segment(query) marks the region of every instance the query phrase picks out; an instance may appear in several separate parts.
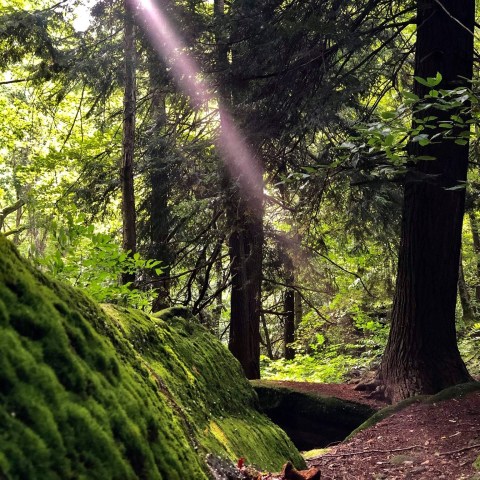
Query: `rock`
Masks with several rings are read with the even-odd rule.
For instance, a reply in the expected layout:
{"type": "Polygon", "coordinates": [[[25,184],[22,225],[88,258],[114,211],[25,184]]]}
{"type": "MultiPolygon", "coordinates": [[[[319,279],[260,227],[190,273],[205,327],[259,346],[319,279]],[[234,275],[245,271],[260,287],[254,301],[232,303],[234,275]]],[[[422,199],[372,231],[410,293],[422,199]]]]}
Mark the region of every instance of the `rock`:
{"type": "Polygon", "coordinates": [[[278,470],[289,459],[300,469],[304,464],[298,452],[284,433],[257,410],[257,396],[243,375],[240,366],[223,345],[184,310],[170,309],[155,318],[134,310],[107,305],[100,307],[79,291],[41,274],[22,258],[11,244],[0,234],[0,478],[55,480],[59,478],[179,480],[183,479],[202,480],[210,476],[205,458],[208,453],[233,464],[241,457],[263,469],[278,470]]]}
{"type": "Polygon", "coordinates": [[[260,382],[252,382],[259,398],[261,410],[278,425],[284,429],[300,450],[309,450],[329,445],[334,442],[343,440],[350,432],[361,424],[373,414],[374,410],[366,405],[340,399],[295,391],[288,388],[275,386],[260,382]]]}

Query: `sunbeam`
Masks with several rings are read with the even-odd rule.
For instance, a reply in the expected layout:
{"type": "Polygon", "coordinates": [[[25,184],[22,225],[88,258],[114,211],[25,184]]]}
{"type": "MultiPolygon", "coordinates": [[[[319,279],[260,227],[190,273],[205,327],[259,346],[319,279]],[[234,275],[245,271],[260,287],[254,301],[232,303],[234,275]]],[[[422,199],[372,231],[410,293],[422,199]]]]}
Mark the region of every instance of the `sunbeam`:
{"type": "Polygon", "coordinates": [[[216,103],[221,111],[221,126],[217,144],[218,150],[233,179],[237,181],[245,197],[250,201],[261,202],[261,195],[263,188],[263,178],[261,169],[252,150],[230,114],[221,104],[220,100],[212,93],[213,89],[201,76],[201,69],[187,53],[184,43],[161,8],[150,0],[130,0],[132,6],[143,17],[146,32],[154,48],[169,65],[175,79],[183,92],[189,96],[193,107],[198,109],[200,105],[208,107],[209,103],[216,103]]]}

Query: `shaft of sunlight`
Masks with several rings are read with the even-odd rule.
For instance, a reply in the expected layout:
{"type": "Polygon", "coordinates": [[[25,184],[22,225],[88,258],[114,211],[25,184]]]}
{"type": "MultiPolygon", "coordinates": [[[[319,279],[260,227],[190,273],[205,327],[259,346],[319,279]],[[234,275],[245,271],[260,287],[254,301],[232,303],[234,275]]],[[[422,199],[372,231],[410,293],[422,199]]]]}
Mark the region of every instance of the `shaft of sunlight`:
{"type": "MultiPolygon", "coordinates": [[[[200,68],[188,54],[184,43],[159,5],[162,1],[144,0],[129,0],[132,6],[140,15],[152,45],[168,64],[175,79],[184,93],[189,96],[194,107],[199,108],[208,106],[209,102],[214,100],[217,105],[221,103],[212,95],[212,89],[202,77],[200,68]]],[[[255,157],[244,136],[236,125],[234,120],[225,108],[221,108],[221,127],[217,145],[220,154],[232,177],[237,180],[247,198],[258,203],[261,195],[263,182],[262,171],[255,157]]]]}

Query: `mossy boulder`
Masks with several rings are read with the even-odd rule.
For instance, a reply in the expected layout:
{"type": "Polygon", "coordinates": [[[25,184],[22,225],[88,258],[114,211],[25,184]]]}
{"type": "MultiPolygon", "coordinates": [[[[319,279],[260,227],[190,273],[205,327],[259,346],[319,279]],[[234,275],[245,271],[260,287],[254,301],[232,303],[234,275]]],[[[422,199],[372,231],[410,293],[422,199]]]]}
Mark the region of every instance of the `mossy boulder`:
{"type": "Polygon", "coordinates": [[[100,307],[79,291],[44,276],[24,261],[8,241],[0,235],[0,478],[13,479],[169,479],[207,479],[210,475],[205,459],[208,453],[233,460],[241,457],[263,469],[278,469],[289,458],[300,466],[303,461],[286,435],[256,410],[257,396],[243,376],[239,365],[224,347],[184,310],[170,309],[155,318],[133,310],[109,306],[100,307]]]}
{"type": "Polygon", "coordinates": [[[267,382],[256,381],[252,383],[259,397],[261,410],[273,421],[284,429],[298,448],[302,450],[309,450],[327,446],[334,442],[344,440],[347,435],[361,424],[375,412],[372,408],[366,405],[331,397],[301,392],[287,388],[272,385],[267,382]]]}

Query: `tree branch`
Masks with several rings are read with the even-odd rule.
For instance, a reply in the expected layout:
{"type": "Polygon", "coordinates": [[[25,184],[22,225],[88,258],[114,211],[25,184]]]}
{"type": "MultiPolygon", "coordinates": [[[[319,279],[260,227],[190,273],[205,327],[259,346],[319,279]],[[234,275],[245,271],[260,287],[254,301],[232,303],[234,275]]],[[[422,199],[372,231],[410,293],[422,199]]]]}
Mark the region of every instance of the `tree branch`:
{"type": "Polygon", "coordinates": [[[3,227],[5,218],[10,214],[17,211],[18,210],[23,206],[25,205],[25,200],[21,199],[17,200],[13,205],[7,207],[0,211],[0,229],[4,228],[3,227]]]}

